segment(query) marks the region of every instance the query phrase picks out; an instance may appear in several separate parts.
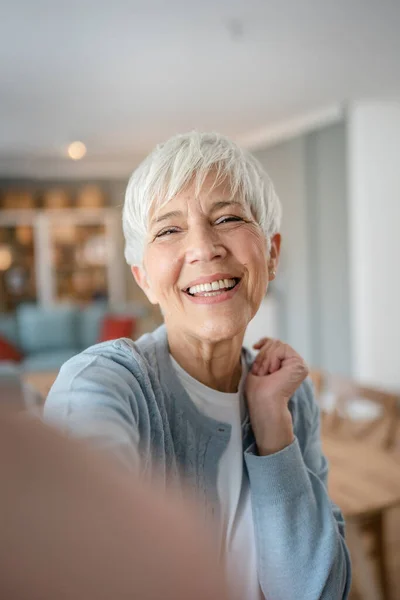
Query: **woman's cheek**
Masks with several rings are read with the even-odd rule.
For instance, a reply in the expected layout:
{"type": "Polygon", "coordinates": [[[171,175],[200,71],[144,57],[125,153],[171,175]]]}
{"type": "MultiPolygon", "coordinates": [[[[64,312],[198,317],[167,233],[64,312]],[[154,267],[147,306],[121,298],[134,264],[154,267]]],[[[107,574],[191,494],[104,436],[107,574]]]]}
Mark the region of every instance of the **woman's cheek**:
{"type": "Polygon", "coordinates": [[[181,265],[179,259],[176,255],[176,253],[165,252],[161,252],[155,260],[155,265],[154,276],[155,284],[160,288],[164,288],[161,290],[164,294],[171,291],[178,281],[181,270],[181,265]]]}

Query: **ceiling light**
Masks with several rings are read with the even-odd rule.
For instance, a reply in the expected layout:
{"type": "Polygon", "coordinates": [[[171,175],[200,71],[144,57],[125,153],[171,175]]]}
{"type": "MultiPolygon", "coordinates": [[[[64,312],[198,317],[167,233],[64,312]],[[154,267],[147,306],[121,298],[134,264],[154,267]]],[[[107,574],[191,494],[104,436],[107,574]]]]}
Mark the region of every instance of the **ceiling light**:
{"type": "Polygon", "coordinates": [[[85,155],[87,151],[86,147],[84,143],[79,141],[76,141],[71,143],[68,147],[68,153],[69,157],[73,160],[78,160],[82,159],[85,155]]]}

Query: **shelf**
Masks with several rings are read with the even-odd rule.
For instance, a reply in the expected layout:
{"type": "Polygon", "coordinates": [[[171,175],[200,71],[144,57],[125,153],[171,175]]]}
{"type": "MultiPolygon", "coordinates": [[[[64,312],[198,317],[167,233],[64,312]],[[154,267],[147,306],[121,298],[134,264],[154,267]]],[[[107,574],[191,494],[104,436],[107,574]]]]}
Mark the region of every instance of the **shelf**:
{"type": "MultiPolygon", "coordinates": [[[[33,287],[29,286],[29,294],[36,288],[36,301],[45,305],[60,301],[60,296],[67,296],[81,303],[83,295],[88,301],[90,296],[101,294],[109,296],[111,302],[117,304],[125,301],[125,280],[123,256],[120,211],[112,208],[91,209],[0,210],[0,238],[1,242],[12,246],[19,265],[29,271],[28,279],[34,283],[33,287]],[[95,252],[95,258],[106,262],[92,263],[83,260],[77,263],[78,254],[83,257],[82,250],[90,240],[103,235],[105,246],[104,256],[95,252]],[[15,231],[20,225],[32,227],[33,241],[28,244],[21,244],[16,241],[15,231]],[[71,226],[71,240],[64,244],[57,237],[57,229],[71,226]],[[59,263],[54,260],[54,252],[59,263]],[[1,235],[5,228],[6,235],[1,235]]],[[[5,298],[0,311],[17,303],[16,296],[8,294],[5,279],[5,272],[0,272],[0,296],[5,298]]]]}

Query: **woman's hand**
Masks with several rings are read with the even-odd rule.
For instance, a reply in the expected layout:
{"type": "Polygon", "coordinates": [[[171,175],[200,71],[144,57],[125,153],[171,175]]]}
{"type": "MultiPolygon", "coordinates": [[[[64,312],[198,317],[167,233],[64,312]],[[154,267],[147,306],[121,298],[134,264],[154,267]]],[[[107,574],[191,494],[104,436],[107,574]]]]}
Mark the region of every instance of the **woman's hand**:
{"type": "Polygon", "coordinates": [[[246,391],[250,417],[260,456],[272,454],[281,450],[292,443],[294,438],[292,419],[288,407],[288,401],[308,375],[308,367],[304,361],[290,346],[279,341],[267,338],[263,338],[253,347],[260,350],[247,377],[246,386],[246,391]]]}

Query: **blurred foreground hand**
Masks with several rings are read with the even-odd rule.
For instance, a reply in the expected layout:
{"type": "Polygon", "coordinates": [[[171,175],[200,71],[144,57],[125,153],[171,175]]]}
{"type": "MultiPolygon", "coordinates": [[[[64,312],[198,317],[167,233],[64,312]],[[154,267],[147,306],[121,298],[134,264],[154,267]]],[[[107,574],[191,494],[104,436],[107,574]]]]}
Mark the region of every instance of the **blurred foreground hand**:
{"type": "Polygon", "coordinates": [[[0,414],[0,598],[15,600],[201,600],[209,599],[226,600],[228,596],[215,549],[197,521],[192,510],[172,495],[168,496],[155,487],[117,471],[100,456],[96,456],[78,442],[67,439],[40,422],[24,414],[0,414]]]}

